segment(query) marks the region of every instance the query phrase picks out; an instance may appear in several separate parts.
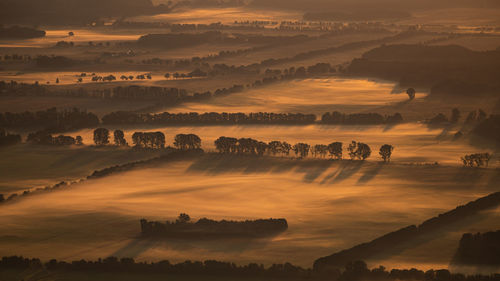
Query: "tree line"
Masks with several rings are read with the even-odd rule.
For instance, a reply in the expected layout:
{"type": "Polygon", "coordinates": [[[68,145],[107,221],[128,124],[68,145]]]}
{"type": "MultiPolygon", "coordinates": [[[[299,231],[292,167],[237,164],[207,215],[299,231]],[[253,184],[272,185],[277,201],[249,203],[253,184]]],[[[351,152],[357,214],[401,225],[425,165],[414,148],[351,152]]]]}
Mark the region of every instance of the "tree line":
{"type": "MultiPolygon", "coordinates": [[[[118,125],[135,124],[140,125],[144,124],[161,125],[171,125],[194,124],[207,125],[264,124],[305,125],[317,123],[317,118],[315,114],[293,113],[271,113],[267,112],[245,113],[215,113],[217,112],[203,113],[192,112],[186,113],[171,113],[167,112],[155,114],[143,114],[127,111],[119,111],[107,114],[102,117],[102,123],[106,125],[118,125]]],[[[383,116],[377,113],[371,113],[345,114],[337,112],[325,113],[319,123],[329,125],[365,125],[396,124],[402,122],[403,119],[400,113],[388,116],[383,116]]]]}
{"type": "Polygon", "coordinates": [[[141,229],[141,235],[144,237],[178,237],[182,238],[201,237],[207,238],[228,237],[259,237],[277,234],[286,230],[288,226],[286,219],[263,219],[239,221],[229,221],[225,220],[217,221],[205,218],[200,219],[195,222],[191,221],[191,217],[187,214],[181,212],[176,221],[167,221],[164,223],[156,221],[149,221],[145,219],[140,219],[141,229]]]}
{"type": "Polygon", "coordinates": [[[349,262],[342,268],[333,268],[327,272],[319,272],[312,269],[306,269],[289,263],[273,264],[267,267],[261,264],[253,263],[245,265],[237,265],[231,262],[223,262],[214,260],[198,261],[188,261],[177,263],[172,263],[167,260],[155,262],[138,262],[131,258],[108,257],[94,261],[89,261],[82,259],[78,261],[67,262],[54,259],[44,263],[40,259],[32,258],[25,258],[21,256],[8,256],[0,259],[0,268],[4,270],[38,270],[43,269],[51,273],[61,273],[68,272],[91,273],[115,273],[147,275],[149,274],[193,276],[213,276],[239,278],[250,277],[266,280],[322,280],[326,279],[336,281],[351,281],[374,280],[387,281],[391,280],[434,281],[494,281],[500,278],[499,274],[484,275],[476,274],[467,276],[460,273],[452,273],[446,269],[422,271],[414,268],[410,269],[393,269],[389,272],[383,265],[370,270],[364,261],[349,262]]]}
{"type": "MultiPolygon", "coordinates": [[[[293,146],[285,141],[272,141],[268,143],[249,138],[236,138],[223,136],[214,141],[215,147],[218,152],[224,154],[242,154],[263,156],[264,154],[273,155],[289,156],[292,151],[297,158],[306,158],[311,153],[313,157],[326,158],[327,156],[333,159],[339,160],[343,159],[343,144],[340,142],[334,142],[327,145],[323,144],[317,144],[313,146],[306,143],[297,143],[293,146]]],[[[352,141],[346,149],[351,160],[365,160],[370,157],[372,152],[370,146],[361,142],[352,141]]],[[[389,162],[391,158],[394,147],[388,144],[384,144],[379,148],[379,153],[384,162],[389,162]]]]}
{"type": "Polygon", "coordinates": [[[376,113],[364,113],[348,114],[344,114],[336,111],[331,113],[329,111],[322,116],[321,121],[324,124],[349,125],[367,125],[390,124],[395,124],[403,122],[403,116],[399,113],[395,113],[394,115],[384,116],[380,114],[376,113]]]}
{"type": "Polygon", "coordinates": [[[2,113],[0,111],[0,127],[9,128],[42,128],[48,131],[56,132],[73,130],[98,126],[100,122],[99,118],[93,113],[88,112],[84,110],[83,111],[76,108],[69,110],[57,110],[56,107],[45,110],[33,112],[28,111],[17,113],[6,112],[2,113]]]}
{"type": "Polygon", "coordinates": [[[107,114],[102,117],[102,123],[106,125],[145,124],[168,125],[195,124],[223,125],[228,124],[288,124],[292,125],[307,124],[313,124],[316,120],[316,116],[312,114],[292,113],[270,113],[266,112],[250,113],[219,113],[213,112],[200,114],[195,112],[185,113],[171,113],[167,112],[155,114],[141,114],[128,111],[120,111],[107,114]]]}

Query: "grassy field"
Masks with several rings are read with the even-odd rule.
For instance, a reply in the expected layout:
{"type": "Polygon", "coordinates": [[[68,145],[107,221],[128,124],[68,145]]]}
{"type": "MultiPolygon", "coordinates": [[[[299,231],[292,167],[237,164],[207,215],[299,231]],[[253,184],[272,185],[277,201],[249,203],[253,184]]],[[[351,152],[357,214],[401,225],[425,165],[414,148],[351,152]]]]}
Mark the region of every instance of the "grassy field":
{"type": "MultiPolygon", "coordinates": [[[[311,266],[314,259],[374,238],[404,226],[416,223],[497,190],[498,170],[490,169],[473,170],[455,167],[422,166],[343,161],[307,160],[301,161],[276,158],[233,157],[210,154],[194,160],[174,162],[153,168],[132,171],[78,184],[69,189],[30,197],[1,207],[0,224],[0,250],[4,255],[19,254],[47,259],[54,258],[69,260],[84,258],[91,259],[113,255],[151,261],[165,259],[180,261],[188,259],[213,259],[234,261],[238,263],[259,262],[267,264],[287,261],[304,266],[311,266]],[[172,220],[179,212],[186,212],[196,219],[203,217],[223,219],[287,218],[290,229],[278,236],[269,239],[251,240],[230,239],[218,240],[176,240],[150,241],[137,239],[140,229],[138,220],[143,217],[152,220],[172,220]]],[[[434,253],[409,249],[405,259],[385,260],[390,265],[397,266],[406,261],[419,262],[418,267],[444,265],[449,261],[452,250],[433,247],[434,253]]],[[[485,224],[473,223],[454,233],[441,247],[450,246],[460,232],[490,230],[500,226],[496,218],[485,224]]]]}

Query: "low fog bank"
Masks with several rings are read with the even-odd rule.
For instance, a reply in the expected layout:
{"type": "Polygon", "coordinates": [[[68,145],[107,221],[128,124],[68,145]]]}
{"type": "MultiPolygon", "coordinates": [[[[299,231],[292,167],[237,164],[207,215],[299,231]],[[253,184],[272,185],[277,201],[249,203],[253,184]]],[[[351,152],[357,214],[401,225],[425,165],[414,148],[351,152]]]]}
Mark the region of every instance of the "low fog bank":
{"type": "MultiPolygon", "coordinates": [[[[193,161],[178,161],[154,168],[136,170],[78,184],[66,190],[36,195],[2,207],[0,218],[0,250],[6,255],[14,254],[44,258],[73,259],[92,259],[113,255],[151,261],[165,259],[176,261],[199,259],[231,260],[239,263],[258,262],[267,264],[286,261],[309,267],[314,259],[369,240],[404,226],[416,223],[495,191],[499,176],[498,171],[489,169],[468,169],[448,167],[391,165],[346,161],[339,162],[316,160],[301,161],[275,158],[238,157],[210,154],[193,161]],[[162,221],[174,219],[181,212],[188,213],[192,218],[229,219],[236,220],[266,218],[287,218],[290,230],[270,239],[248,240],[218,240],[196,241],[179,239],[155,241],[137,239],[140,232],[139,218],[162,221]]],[[[394,264],[405,261],[425,264],[424,269],[436,264],[445,265],[449,260],[449,250],[440,250],[441,246],[446,247],[462,232],[483,230],[498,226],[498,220],[487,218],[483,221],[473,222],[447,238],[447,242],[427,253],[425,262],[421,259],[422,253],[416,249],[416,253],[390,262],[394,264]]]]}

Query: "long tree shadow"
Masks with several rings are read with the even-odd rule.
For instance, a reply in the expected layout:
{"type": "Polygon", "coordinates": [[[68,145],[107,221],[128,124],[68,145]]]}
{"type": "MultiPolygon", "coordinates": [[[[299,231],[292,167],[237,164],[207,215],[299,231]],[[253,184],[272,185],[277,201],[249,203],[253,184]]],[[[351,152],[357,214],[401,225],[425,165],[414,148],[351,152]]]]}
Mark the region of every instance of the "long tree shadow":
{"type": "Polygon", "coordinates": [[[373,167],[372,167],[364,172],[363,174],[358,180],[356,184],[358,185],[362,185],[367,183],[374,179],[380,172],[383,168],[385,165],[385,163],[378,163],[373,167]]]}
{"type": "Polygon", "coordinates": [[[324,184],[333,184],[341,182],[349,178],[358,172],[364,164],[364,161],[341,161],[340,164],[339,168],[323,178],[323,180],[319,183],[324,184]]]}
{"type": "Polygon", "coordinates": [[[234,173],[234,172],[246,174],[267,173],[284,173],[289,172],[304,173],[303,181],[309,183],[313,182],[325,172],[335,162],[324,159],[295,159],[272,157],[263,157],[240,155],[230,155],[214,154],[199,158],[188,167],[187,172],[203,172],[212,175],[216,175],[226,173],[234,173]]]}
{"type": "Polygon", "coordinates": [[[264,238],[230,238],[226,237],[222,238],[193,239],[171,238],[147,238],[137,237],[119,249],[114,252],[109,256],[134,258],[151,249],[160,249],[180,251],[186,251],[204,249],[213,252],[238,253],[257,248],[263,248],[275,237],[279,235],[279,234],[272,236],[268,236],[264,238]]]}

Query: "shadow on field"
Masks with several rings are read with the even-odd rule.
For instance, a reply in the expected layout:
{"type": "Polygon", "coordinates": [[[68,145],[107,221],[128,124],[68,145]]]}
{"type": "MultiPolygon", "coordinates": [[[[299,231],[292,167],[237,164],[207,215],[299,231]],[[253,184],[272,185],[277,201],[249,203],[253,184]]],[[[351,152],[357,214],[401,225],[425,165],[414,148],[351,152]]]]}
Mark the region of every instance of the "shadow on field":
{"type": "Polygon", "coordinates": [[[357,184],[358,185],[362,185],[367,183],[374,179],[380,172],[385,165],[385,163],[377,163],[376,165],[366,170],[365,171],[362,176],[358,179],[357,184]]]}
{"type": "Polygon", "coordinates": [[[197,171],[206,173],[210,175],[214,175],[234,172],[246,174],[267,173],[278,173],[295,172],[300,174],[304,174],[303,182],[311,183],[319,177],[335,163],[341,162],[313,159],[304,159],[300,160],[287,158],[269,157],[263,157],[239,155],[229,155],[213,154],[198,159],[187,169],[186,173],[197,171]]]}
{"type": "Polygon", "coordinates": [[[323,184],[333,184],[341,182],[349,178],[354,175],[361,169],[365,162],[361,161],[341,161],[340,164],[339,168],[326,176],[323,179],[320,183],[323,184]]]}
{"type": "Polygon", "coordinates": [[[156,238],[135,238],[121,248],[110,254],[109,256],[134,258],[151,249],[162,250],[169,251],[167,250],[183,251],[204,249],[213,252],[236,253],[244,252],[253,248],[264,248],[274,236],[256,239],[249,238],[245,238],[193,239],[156,238]]]}

